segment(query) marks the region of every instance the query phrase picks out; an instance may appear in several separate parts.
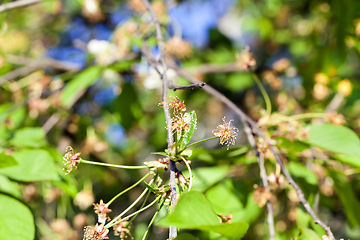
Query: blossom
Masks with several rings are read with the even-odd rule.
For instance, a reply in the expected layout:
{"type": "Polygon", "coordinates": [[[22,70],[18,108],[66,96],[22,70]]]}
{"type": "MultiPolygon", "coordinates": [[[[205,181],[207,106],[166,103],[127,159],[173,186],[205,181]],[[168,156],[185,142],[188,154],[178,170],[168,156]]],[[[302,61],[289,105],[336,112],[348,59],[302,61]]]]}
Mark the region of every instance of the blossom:
{"type": "MultiPolygon", "coordinates": [[[[67,169],[65,175],[69,174],[72,170],[73,166],[75,169],[77,168],[76,163],[77,165],[80,161],[80,154],[82,153],[78,153],[74,154],[74,151],[72,147],[70,146],[69,145],[66,149],[66,152],[63,158],[63,160],[65,167],[67,164],[67,169]]],[[[62,169],[65,170],[65,169],[66,168],[62,169]]]]}
{"type": "Polygon", "coordinates": [[[220,125],[217,126],[217,129],[213,130],[213,134],[218,137],[220,137],[220,144],[223,145],[225,144],[228,145],[228,150],[230,144],[234,145],[235,143],[236,136],[238,135],[237,132],[239,131],[236,127],[232,126],[232,128],[230,125],[233,120],[230,120],[227,124],[225,120],[226,118],[225,116],[222,120],[224,124],[220,125]]]}
{"type": "Polygon", "coordinates": [[[256,61],[253,57],[252,59],[252,54],[249,52],[250,48],[248,45],[246,48],[236,55],[238,65],[244,70],[247,70],[250,66],[254,66],[256,65],[256,61]]]}
{"type": "Polygon", "coordinates": [[[188,42],[179,37],[173,37],[165,43],[165,48],[167,52],[181,59],[185,58],[191,55],[192,51],[191,44],[188,42]]]}
{"type": "Polygon", "coordinates": [[[172,131],[176,130],[176,131],[179,136],[181,135],[185,132],[189,132],[190,130],[191,115],[188,113],[184,113],[186,114],[179,114],[172,118],[172,131]]]}
{"type": "Polygon", "coordinates": [[[346,123],[346,120],[345,120],[343,115],[340,114],[335,111],[329,113],[327,113],[325,117],[325,120],[335,125],[342,125],[346,123]]]}
{"type": "Polygon", "coordinates": [[[271,197],[272,196],[270,191],[266,190],[264,187],[260,187],[256,185],[255,187],[256,189],[252,197],[255,203],[256,203],[260,206],[258,207],[263,207],[271,197]]]}
{"type": "Polygon", "coordinates": [[[123,240],[125,238],[127,238],[127,235],[131,237],[132,240],[133,238],[130,232],[129,227],[131,224],[130,222],[130,225],[128,221],[123,221],[113,226],[114,234],[116,236],[120,236],[120,239],[123,240]]]}
{"type": "Polygon", "coordinates": [[[178,97],[175,97],[171,96],[169,97],[168,98],[168,105],[169,109],[173,109],[174,112],[178,113],[182,111],[186,111],[186,104],[185,106],[184,101],[180,101],[178,97]],[[171,97],[174,100],[170,100],[171,97]]]}
{"type": "Polygon", "coordinates": [[[95,212],[98,216],[98,221],[101,223],[105,223],[106,219],[110,219],[109,218],[107,215],[107,213],[111,212],[112,210],[108,208],[108,204],[105,204],[101,198],[100,203],[95,203],[94,205],[93,203],[95,212]]]}
{"type": "Polygon", "coordinates": [[[109,231],[108,229],[104,229],[103,226],[103,224],[100,225],[96,224],[96,226],[86,226],[84,229],[84,236],[83,240],[96,240],[109,239],[107,235],[109,231]]]}

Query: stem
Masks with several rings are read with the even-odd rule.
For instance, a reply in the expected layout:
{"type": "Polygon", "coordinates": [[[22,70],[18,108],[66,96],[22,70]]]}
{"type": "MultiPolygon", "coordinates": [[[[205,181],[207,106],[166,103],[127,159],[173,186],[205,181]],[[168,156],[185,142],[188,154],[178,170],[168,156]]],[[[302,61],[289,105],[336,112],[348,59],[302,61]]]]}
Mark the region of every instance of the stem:
{"type": "Polygon", "coordinates": [[[272,111],[271,106],[271,102],[269,96],[266,91],[260,80],[256,74],[251,70],[249,70],[251,73],[254,79],[262,94],[264,98],[266,106],[266,111],[268,116],[270,115],[272,111]]]}
{"type": "MultiPolygon", "coordinates": [[[[115,225],[116,224],[112,224],[115,222],[125,214],[140,201],[141,198],[145,195],[148,190],[148,188],[146,188],[136,200],[126,209],[110,222],[104,226],[104,228],[108,228],[115,225]]],[[[155,180],[153,179],[148,183],[151,184],[155,180]]]]}
{"type": "Polygon", "coordinates": [[[146,174],[146,175],[137,182],[128,188],[124,190],[112,198],[107,204],[108,206],[115,200],[123,194],[132,189],[139,184],[147,177],[151,174],[149,173],[146,174]]]}
{"type": "Polygon", "coordinates": [[[305,114],[301,114],[290,116],[289,117],[289,118],[297,120],[309,118],[319,118],[324,117],[327,115],[324,113],[303,113],[305,114]]]}
{"type": "Polygon", "coordinates": [[[190,180],[188,191],[190,191],[192,186],[192,172],[190,167],[186,159],[184,159],[184,161],[188,169],[190,177],[189,176],[190,180]]]}
{"type": "Polygon", "coordinates": [[[131,214],[117,222],[116,222],[111,225],[110,225],[111,223],[111,222],[107,224],[104,228],[104,229],[109,228],[124,221],[133,216],[138,214],[143,211],[149,208],[157,202],[161,197],[162,196],[158,196],[155,200],[145,207],[131,214]],[[109,224],[110,226],[108,226],[109,224]]]}
{"type": "Polygon", "coordinates": [[[154,221],[156,217],[160,211],[162,207],[162,205],[156,212],[149,223],[149,224],[145,233],[142,239],[143,240],[145,240],[150,229],[150,228],[154,221]]]}
{"type": "MultiPolygon", "coordinates": [[[[149,197],[151,192],[147,192],[149,193],[147,194],[143,203],[140,208],[141,209],[144,207],[149,197]]],[[[135,220],[138,215],[138,214],[134,216],[129,222],[129,224],[135,220]]]]}
{"type": "Polygon", "coordinates": [[[126,169],[143,169],[148,167],[146,166],[128,166],[122,165],[110,164],[99,162],[90,161],[82,159],[81,158],[79,163],[83,163],[95,165],[110,167],[126,169]]]}
{"type": "Polygon", "coordinates": [[[212,140],[220,137],[216,136],[213,136],[215,137],[212,137],[201,140],[198,141],[188,145],[183,149],[182,149],[180,153],[186,149],[198,144],[206,141],[212,140]]]}

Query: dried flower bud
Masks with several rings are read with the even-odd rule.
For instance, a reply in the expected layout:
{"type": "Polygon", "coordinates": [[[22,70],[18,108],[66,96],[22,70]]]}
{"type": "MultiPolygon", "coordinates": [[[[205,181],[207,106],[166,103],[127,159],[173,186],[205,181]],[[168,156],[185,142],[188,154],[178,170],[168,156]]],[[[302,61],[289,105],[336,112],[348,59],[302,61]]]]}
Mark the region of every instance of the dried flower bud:
{"type": "MultiPolygon", "coordinates": [[[[63,158],[64,165],[67,165],[67,171],[65,174],[65,175],[69,174],[72,170],[73,166],[75,169],[77,168],[76,163],[77,165],[80,161],[80,154],[82,153],[76,153],[75,155],[73,148],[70,146],[69,145],[66,149],[66,152],[63,158]]],[[[65,170],[65,169],[66,168],[62,169],[65,170]]]]}
{"type": "Polygon", "coordinates": [[[175,56],[180,59],[182,59],[190,56],[192,52],[192,48],[190,43],[186,41],[179,37],[173,37],[165,43],[165,48],[167,52],[175,56]]]}
{"type": "Polygon", "coordinates": [[[342,125],[346,123],[346,122],[343,115],[340,114],[335,111],[332,112],[328,113],[327,113],[325,117],[325,120],[335,125],[342,125]]]}
{"type": "Polygon", "coordinates": [[[103,224],[100,225],[96,224],[96,226],[86,226],[84,229],[84,236],[83,240],[96,240],[109,239],[109,237],[107,235],[109,231],[109,229],[105,229],[103,228],[103,224]]]}
{"type": "Polygon", "coordinates": [[[232,126],[230,126],[233,120],[230,120],[227,124],[226,121],[226,117],[223,117],[222,119],[223,123],[222,125],[218,125],[217,128],[218,129],[213,130],[213,134],[216,136],[220,137],[220,144],[222,145],[226,144],[228,146],[227,149],[229,149],[230,144],[234,145],[235,143],[236,136],[238,135],[237,132],[239,131],[236,127],[232,126]]]}
{"type": "MultiPolygon", "coordinates": [[[[134,239],[130,232],[129,228],[132,223],[128,224],[130,223],[127,221],[123,221],[119,223],[118,224],[113,226],[114,234],[116,236],[120,236],[120,239],[123,240],[123,239],[128,237],[129,236],[132,238],[130,239],[134,239]]],[[[119,221],[121,219],[120,217],[119,221]]]]}
{"type": "Polygon", "coordinates": [[[85,189],[76,194],[74,201],[75,205],[80,206],[78,207],[82,210],[85,210],[92,205],[95,200],[94,195],[92,191],[93,190],[89,190],[85,189]]]}
{"type": "Polygon", "coordinates": [[[93,203],[95,212],[98,216],[98,222],[101,223],[105,224],[106,220],[109,219],[110,221],[110,219],[107,214],[108,213],[112,211],[112,210],[108,208],[108,204],[105,204],[101,198],[99,205],[98,203],[94,204],[93,203]]]}
{"type": "Polygon", "coordinates": [[[254,185],[255,189],[256,189],[252,197],[255,202],[255,203],[259,204],[260,207],[263,207],[271,197],[272,196],[271,192],[270,192],[263,187],[258,187],[260,186],[254,185]]]}
{"type": "Polygon", "coordinates": [[[286,58],[282,58],[276,61],[272,64],[273,69],[278,72],[282,72],[290,66],[290,60],[286,58]]]}
{"type": "Polygon", "coordinates": [[[313,95],[314,99],[318,101],[322,101],[323,100],[327,97],[328,97],[330,91],[329,91],[328,87],[325,86],[325,85],[318,83],[317,82],[314,86],[313,95]]]}
{"type": "Polygon", "coordinates": [[[236,54],[237,62],[241,69],[246,70],[251,66],[255,66],[256,65],[256,61],[253,57],[252,59],[252,54],[248,51],[250,51],[250,47],[248,45],[245,49],[240,52],[241,53],[236,54]]]}

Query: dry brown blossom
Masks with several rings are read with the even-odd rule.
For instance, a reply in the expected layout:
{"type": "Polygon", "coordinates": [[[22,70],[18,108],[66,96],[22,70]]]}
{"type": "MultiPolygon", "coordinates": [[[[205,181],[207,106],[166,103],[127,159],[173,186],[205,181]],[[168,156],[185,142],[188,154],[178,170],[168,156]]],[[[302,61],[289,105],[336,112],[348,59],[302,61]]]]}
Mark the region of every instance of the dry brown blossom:
{"type": "Polygon", "coordinates": [[[260,186],[254,185],[255,189],[256,189],[252,197],[255,202],[256,203],[261,207],[263,207],[271,197],[272,196],[271,192],[267,190],[263,187],[258,187],[260,186]]]}
{"type": "Polygon", "coordinates": [[[103,224],[98,225],[97,223],[96,226],[86,226],[84,229],[84,236],[83,240],[96,240],[109,239],[109,237],[107,235],[109,231],[110,230],[106,229],[103,228],[103,224]]]}
{"type": "Polygon", "coordinates": [[[220,137],[220,144],[222,145],[226,144],[228,146],[227,149],[229,149],[229,147],[232,143],[233,146],[235,143],[236,136],[238,135],[237,132],[239,131],[238,128],[234,127],[235,126],[230,126],[232,121],[234,121],[235,120],[230,120],[227,124],[226,121],[226,117],[224,117],[222,118],[223,124],[217,126],[217,127],[214,131],[213,129],[213,134],[218,137],[220,137]]]}
{"type": "MultiPolygon", "coordinates": [[[[69,174],[72,170],[73,166],[75,169],[77,168],[76,163],[77,165],[80,161],[80,154],[82,153],[76,153],[75,155],[73,148],[70,146],[69,145],[66,149],[66,152],[63,158],[64,165],[68,167],[66,167],[67,169],[65,175],[69,174]]],[[[65,169],[66,168],[62,169],[65,170],[65,169]]]]}
{"type": "Polygon", "coordinates": [[[325,117],[325,120],[335,125],[342,125],[346,123],[346,122],[343,115],[340,114],[335,111],[332,112],[328,113],[327,113],[325,117]]]}
{"type": "Polygon", "coordinates": [[[128,237],[129,236],[132,238],[130,239],[134,239],[130,232],[129,228],[131,224],[130,222],[130,225],[128,221],[123,221],[113,226],[114,234],[116,236],[120,236],[120,239],[123,240],[123,239],[128,237]]]}
{"type": "Polygon", "coordinates": [[[248,46],[240,52],[241,53],[236,54],[237,62],[241,69],[246,70],[251,66],[255,66],[256,65],[256,61],[253,57],[252,59],[252,55],[250,52],[250,47],[248,46]]]}
{"type": "Polygon", "coordinates": [[[191,131],[190,130],[191,115],[188,113],[186,113],[184,114],[181,113],[176,115],[172,118],[172,131],[176,131],[176,133],[180,136],[187,132],[191,131]]]}
{"type": "Polygon", "coordinates": [[[93,203],[95,212],[98,216],[98,222],[103,223],[108,219],[110,219],[107,214],[108,213],[112,211],[112,210],[108,208],[108,204],[105,204],[101,198],[100,203],[95,203],[94,205],[93,203]]]}
{"type": "Polygon", "coordinates": [[[190,56],[192,52],[192,48],[190,43],[186,41],[179,37],[173,37],[165,43],[165,48],[167,52],[175,56],[180,59],[182,59],[190,56]]]}

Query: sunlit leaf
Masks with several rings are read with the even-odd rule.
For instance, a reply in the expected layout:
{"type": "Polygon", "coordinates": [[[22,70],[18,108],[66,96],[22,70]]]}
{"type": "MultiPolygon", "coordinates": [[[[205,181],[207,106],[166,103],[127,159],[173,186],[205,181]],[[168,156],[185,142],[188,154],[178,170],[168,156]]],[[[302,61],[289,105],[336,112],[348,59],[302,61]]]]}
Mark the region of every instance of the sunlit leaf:
{"type": "Polygon", "coordinates": [[[4,168],[17,165],[18,164],[17,161],[11,156],[4,153],[6,152],[1,152],[0,155],[0,168],[4,168]]]}
{"type": "Polygon", "coordinates": [[[0,224],[1,228],[0,235],[0,239],[25,240],[30,240],[34,239],[35,235],[35,231],[34,220],[31,211],[24,204],[17,200],[11,197],[1,194],[0,195],[0,224]]]}
{"type": "Polygon", "coordinates": [[[189,126],[190,126],[190,130],[184,134],[184,135],[179,143],[180,149],[181,149],[187,145],[190,141],[196,129],[197,123],[197,117],[195,111],[191,111],[190,113],[191,119],[189,126]]]}
{"type": "Polygon", "coordinates": [[[322,238],[313,230],[308,228],[302,227],[300,229],[301,234],[300,235],[300,240],[322,240],[322,238]]]}
{"type": "Polygon", "coordinates": [[[14,137],[10,140],[10,144],[13,145],[17,147],[27,147],[38,148],[47,145],[47,143],[45,139],[45,133],[43,129],[38,127],[26,127],[28,128],[23,128],[16,131],[14,137]]]}
{"type": "Polygon", "coordinates": [[[11,156],[18,162],[18,165],[1,169],[0,168],[0,173],[10,178],[15,180],[28,182],[30,181],[53,180],[59,180],[55,165],[51,156],[47,151],[43,150],[22,150],[14,152],[11,156]]]}

